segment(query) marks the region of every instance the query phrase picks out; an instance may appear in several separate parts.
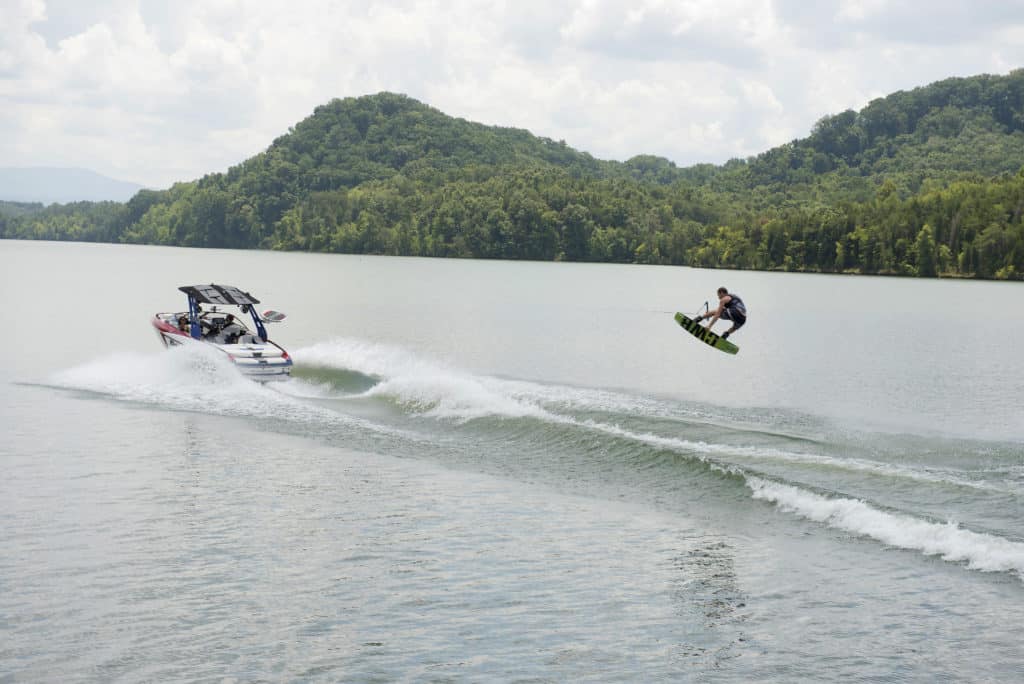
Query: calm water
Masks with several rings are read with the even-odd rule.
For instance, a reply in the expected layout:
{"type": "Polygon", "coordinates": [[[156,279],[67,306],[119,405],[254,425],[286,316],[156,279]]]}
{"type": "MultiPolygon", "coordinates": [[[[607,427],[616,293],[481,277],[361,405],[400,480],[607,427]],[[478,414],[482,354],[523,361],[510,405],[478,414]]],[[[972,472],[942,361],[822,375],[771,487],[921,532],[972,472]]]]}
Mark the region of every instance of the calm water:
{"type": "Polygon", "coordinates": [[[0,681],[575,681],[1016,680],[1024,667],[1020,638],[1024,606],[1024,287],[1019,284],[905,280],[601,265],[429,260],[0,241],[0,289],[5,305],[0,405],[0,681]],[[290,318],[270,331],[296,358],[296,378],[274,387],[252,384],[215,356],[162,349],[147,320],[156,311],[181,308],[180,285],[212,281],[239,285],[290,318]],[[723,284],[743,296],[752,314],[733,358],[697,343],[672,322],[674,310],[695,311],[723,284]]]}

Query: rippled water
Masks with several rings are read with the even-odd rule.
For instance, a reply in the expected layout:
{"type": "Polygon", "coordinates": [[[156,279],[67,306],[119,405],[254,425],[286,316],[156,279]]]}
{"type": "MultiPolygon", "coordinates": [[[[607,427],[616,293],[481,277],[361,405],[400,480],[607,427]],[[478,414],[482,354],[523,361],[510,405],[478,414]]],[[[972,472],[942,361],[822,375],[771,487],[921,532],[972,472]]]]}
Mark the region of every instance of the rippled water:
{"type": "Polygon", "coordinates": [[[965,326],[949,315],[995,299],[1024,312],[1020,285],[724,272],[665,268],[398,259],[0,241],[0,283],[8,311],[0,389],[0,545],[0,681],[304,680],[327,681],[974,680],[1015,680],[1022,667],[1017,626],[1024,623],[1024,392],[1021,388],[1024,317],[965,326]],[[153,312],[179,306],[177,285],[212,281],[241,285],[290,318],[272,331],[297,360],[294,379],[274,386],[251,384],[215,354],[161,350],[146,321],[153,312]],[[671,320],[673,310],[693,311],[724,282],[751,306],[751,323],[735,338],[742,351],[732,358],[691,341],[671,320]]]}

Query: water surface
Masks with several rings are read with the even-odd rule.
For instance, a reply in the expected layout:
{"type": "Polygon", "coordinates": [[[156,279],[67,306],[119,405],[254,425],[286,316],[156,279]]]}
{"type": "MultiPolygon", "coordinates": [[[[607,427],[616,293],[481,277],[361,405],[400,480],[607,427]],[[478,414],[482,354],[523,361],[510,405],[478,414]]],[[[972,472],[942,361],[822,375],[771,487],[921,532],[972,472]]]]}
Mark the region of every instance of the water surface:
{"type": "Polygon", "coordinates": [[[7,308],[0,387],[0,545],[0,681],[100,680],[531,681],[1014,679],[1022,666],[1017,625],[1024,624],[1024,389],[1024,315],[997,320],[966,316],[1000,300],[1005,311],[1024,311],[1020,284],[827,276],[610,265],[433,260],[4,241],[0,243],[0,286],[7,308]],[[296,358],[295,378],[277,386],[251,384],[215,355],[162,350],[147,321],[153,312],[181,308],[180,285],[214,281],[241,286],[290,318],[270,331],[296,358]],[[696,311],[721,284],[742,295],[751,311],[734,358],[697,343],[673,323],[673,311],[696,311]]]}

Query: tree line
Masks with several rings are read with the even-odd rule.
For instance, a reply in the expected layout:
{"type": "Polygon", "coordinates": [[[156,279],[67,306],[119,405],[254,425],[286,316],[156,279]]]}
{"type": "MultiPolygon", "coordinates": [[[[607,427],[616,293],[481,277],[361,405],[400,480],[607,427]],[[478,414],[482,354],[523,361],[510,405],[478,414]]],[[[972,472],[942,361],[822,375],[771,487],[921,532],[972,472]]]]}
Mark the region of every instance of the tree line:
{"type": "Polygon", "coordinates": [[[0,215],[0,237],[11,238],[139,243],[204,247],[254,248],[413,256],[554,260],[687,265],[718,268],[1019,279],[1024,275],[1024,173],[982,181],[962,181],[902,199],[892,183],[884,184],[870,201],[748,210],[702,188],[684,185],[650,186],[624,179],[583,180],[550,168],[524,169],[431,187],[400,177],[365,183],[355,188],[316,192],[286,210],[269,231],[256,219],[258,208],[214,189],[192,192],[181,186],[176,201],[146,206],[146,190],[124,205],[112,202],[59,205],[14,217],[0,215]]]}

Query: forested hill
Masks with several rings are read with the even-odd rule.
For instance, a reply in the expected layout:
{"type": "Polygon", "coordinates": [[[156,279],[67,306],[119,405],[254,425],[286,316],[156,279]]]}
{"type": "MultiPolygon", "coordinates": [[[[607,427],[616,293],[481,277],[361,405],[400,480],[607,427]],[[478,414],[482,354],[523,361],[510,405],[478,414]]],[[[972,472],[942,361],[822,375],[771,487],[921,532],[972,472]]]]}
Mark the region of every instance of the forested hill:
{"type": "Polygon", "coordinates": [[[459,171],[474,165],[500,165],[545,164],[573,169],[577,174],[600,175],[611,165],[559,143],[535,136],[525,130],[487,126],[452,117],[406,96],[390,93],[381,93],[374,96],[336,100],[316,108],[313,114],[274,142],[266,152],[229,171],[228,180],[285,169],[303,189],[314,191],[353,187],[365,181],[386,179],[400,173],[415,177],[426,171],[459,171]]]}
{"type": "Polygon", "coordinates": [[[927,276],[939,274],[1018,279],[1024,274],[1024,174],[1024,69],[1006,75],[952,79],[875,100],[858,112],[849,111],[821,119],[808,136],[746,160],[683,169],[658,156],[642,155],[623,163],[602,160],[523,130],[486,126],[451,117],[405,96],[388,93],[331,101],[274,141],[266,151],[228,170],[161,191],[140,191],[127,204],[83,203],[45,208],[0,206],[0,237],[118,241],[212,247],[263,248],[432,256],[585,260],[835,272],[885,273],[927,276]]]}
{"type": "Polygon", "coordinates": [[[919,191],[927,183],[933,187],[967,177],[989,177],[1005,173],[1016,173],[1024,162],[1024,69],[1004,77],[984,75],[970,78],[952,78],[909,91],[901,91],[875,100],[858,112],[850,110],[820,119],[809,137],[772,149],[749,161],[746,187],[815,184],[854,192],[854,198],[864,199],[887,179],[905,196],[919,191]]]}

